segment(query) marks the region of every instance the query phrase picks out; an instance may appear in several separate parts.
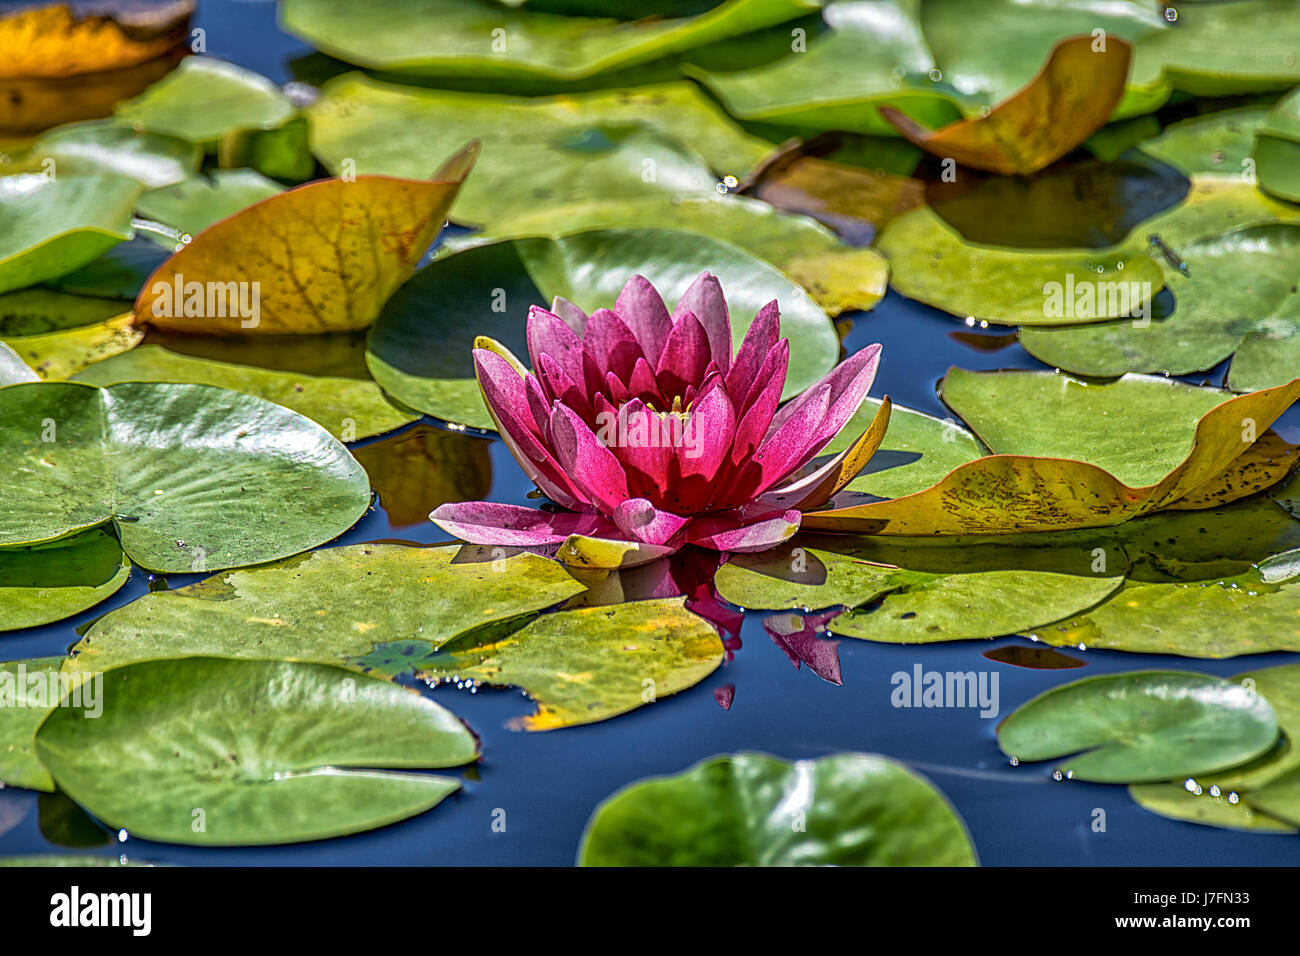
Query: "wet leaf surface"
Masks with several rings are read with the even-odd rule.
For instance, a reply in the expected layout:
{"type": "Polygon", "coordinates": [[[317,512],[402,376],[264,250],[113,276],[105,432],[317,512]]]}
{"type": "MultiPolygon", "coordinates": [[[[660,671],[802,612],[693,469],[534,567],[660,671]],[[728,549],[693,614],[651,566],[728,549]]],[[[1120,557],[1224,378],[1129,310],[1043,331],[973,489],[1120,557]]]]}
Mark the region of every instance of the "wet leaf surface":
{"type": "Polygon", "coordinates": [[[103,530],[94,530],[46,545],[19,549],[0,549],[0,631],[34,627],[71,616],[95,605],[113,594],[125,584],[131,572],[131,566],[115,538],[103,530]]]}

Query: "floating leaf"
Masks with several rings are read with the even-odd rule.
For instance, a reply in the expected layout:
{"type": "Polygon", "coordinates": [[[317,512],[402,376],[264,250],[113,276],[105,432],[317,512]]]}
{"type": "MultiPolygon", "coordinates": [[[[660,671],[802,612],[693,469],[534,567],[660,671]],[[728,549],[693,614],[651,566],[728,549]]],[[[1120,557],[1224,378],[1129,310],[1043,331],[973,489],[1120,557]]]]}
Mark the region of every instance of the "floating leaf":
{"type": "Polygon", "coordinates": [[[56,708],[37,733],[37,753],[61,789],[107,824],[146,839],[197,845],[241,845],[289,843],[354,833],[401,820],[431,808],[459,787],[457,779],[398,770],[454,767],[477,759],[477,740],[453,714],[419,694],[390,683],[319,665],[198,658],[144,663],[103,675],[104,713],[94,720],[71,708],[56,708]]]}
{"type": "Polygon", "coordinates": [[[351,63],[392,73],[447,77],[579,79],[619,68],[625,68],[724,38],[784,22],[819,8],[819,0],[728,0],[695,17],[668,18],[646,17],[626,22],[597,17],[563,16],[479,0],[412,0],[385,10],[383,17],[343,0],[286,0],[280,13],[285,29],[323,51],[351,63]],[[430,21],[439,24],[435,32],[427,28],[430,21]]]}
{"type": "Polygon", "coordinates": [[[453,238],[443,243],[439,250],[457,251],[505,238],[563,236],[604,228],[668,228],[694,232],[729,242],[769,262],[805,288],[831,316],[850,310],[869,310],[885,295],[889,267],[876,250],[847,247],[828,230],[808,218],[783,214],[768,204],[740,196],[715,196],[703,198],[592,201],[556,209],[544,208],[462,238],[453,238]]]}
{"type": "Polygon", "coordinates": [[[1187,266],[1187,274],[1172,281],[1177,306],[1170,317],[1147,323],[1108,323],[1085,329],[1073,328],[1022,335],[1022,343],[1030,353],[1050,364],[1091,375],[1113,375],[1127,370],[1181,373],[1209,369],[1231,355],[1233,359],[1227,382],[1236,391],[1250,391],[1290,382],[1300,368],[1300,297],[1295,290],[1300,270],[1300,223],[1272,223],[1244,228],[1177,246],[1177,255],[1187,266]]]}
{"type": "Polygon", "coordinates": [[[519,687],[538,704],[536,713],[517,719],[516,726],[530,731],[549,730],[607,719],[687,689],[703,680],[721,664],[725,652],[716,632],[705,620],[686,610],[680,597],[566,611],[542,616],[523,629],[498,640],[476,643],[472,635],[414,663],[419,676],[427,680],[454,680],[519,687]]]}
{"type": "Polygon", "coordinates": [[[477,149],[472,145],[451,158],[434,180],[403,180],[374,176],[323,180],[274,195],[207,229],[163,264],[150,278],[135,305],[136,321],[173,331],[225,335],[341,332],[363,329],[372,323],[392,292],[411,276],[424,253],[445,222],[446,213],[473,164],[477,149]],[[239,309],[229,300],[238,282],[239,309]]]}
{"type": "Polygon", "coordinates": [[[1300,202],[1300,143],[1300,90],[1282,98],[1268,115],[1257,131],[1253,152],[1260,187],[1278,197],[1294,202],[1300,202]]]}
{"type": "Polygon", "coordinates": [[[102,298],[126,300],[121,308],[127,310],[149,277],[167,256],[157,243],[138,235],[134,240],[119,244],[87,265],[48,282],[47,287],[68,293],[102,298]]]}
{"type": "Polygon", "coordinates": [[[882,119],[876,107],[888,105],[927,125],[938,126],[960,119],[956,96],[928,76],[937,65],[919,26],[919,3],[902,0],[858,0],[828,4],[823,15],[830,31],[812,39],[807,50],[755,68],[731,72],[715,72],[687,65],[683,70],[708,85],[737,117],[817,130],[841,130],[892,136],[896,130],[882,119]]]}
{"type": "Polygon", "coordinates": [[[140,214],[173,227],[182,233],[194,236],[223,219],[230,217],[250,206],[284,191],[279,184],[250,169],[216,169],[207,175],[191,177],[175,184],[146,192],[139,198],[136,208],[140,214]]]}
{"type": "Polygon", "coordinates": [[[577,857],[580,866],[721,866],[762,865],[975,866],[975,851],[963,823],[946,799],[927,781],[890,759],[864,754],[843,754],[792,763],[757,754],[741,753],[707,760],[680,774],[640,781],[620,790],[597,807],[587,825],[577,857]]]}
{"type": "Polygon", "coordinates": [[[113,246],[131,237],[131,211],[141,188],[133,179],[107,174],[48,178],[40,173],[0,177],[0,293],[59,277],[93,260],[113,246]]]}
{"type": "Polygon", "coordinates": [[[208,386],[125,383],[103,389],[74,383],[19,384],[0,389],[0,457],[6,494],[0,501],[0,545],[15,545],[52,540],[111,522],[127,554],[139,565],[161,572],[217,569],[265,561],[294,554],[330,539],[350,527],[369,507],[369,487],[363,470],[343,446],[306,418],[263,400],[208,386]]]}
{"type": "Polygon", "coordinates": [[[61,697],[51,700],[48,693],[52,682],[57,689],[62,657],[0,663],[0,713],[0,782],[6,786],[25,787],[49,792],[55,789],[53,781],[35,753],[34,737],[39,726],[61,697]]]}
{"type": "Polygon", "coordinates": [[[1122,98],[1131,55],[1131,45],[1113,36],[1098,49],[1095,36],[1087,35],[1061,40],[1053,49],[1041,71],[1022,90],[978,117],[963,120],[933,131],[898,110],[884,106],[880,112],[910,141],[939,157],[977,168],[1005,174],[1029,175],[1053,163],[1103,126],[1122,98]]]}
{"type": "Polygon", "coordinates": [[[1129,251],[1047,250],[1028,251],[977,245],[968,242],[929,207],[910,211],[892,222],[880,238],[879,247],[889,260],[892,285],[899,293],[964,318],[999,324],[1036,326],[1071,325],[1114,318],[1149,315],[1149,300],[1165,286],[1165,277],[1158,264],[1146,254],[1129,251]]]}
{"type": "Polygon", "coordinates": [[[206,339],[178,340],[164,344],[146,344],[91,365],[76,374],[75,380],[105,386],[125,382],[166,382],[200,384],[238,391],[285,407],[315,421],[342,441],[353,441],[394,430],[419,417],[388,400],[362,365],[349,375],[315,375],[295,367],[294,357],[350,350],[361,360],[362,344],[355,336],[305,336],[279,338],[269,350],[260,340],[237,339],[222,348],[206,339]],[[258,364],[264,359],[276,364],[269,368],[258,364]],[[214,352],[221,360],[207,358],[206,352],[214,352]],[[350,341],[334,343],[335,338],[345,338],[350,341]]]}
{"type": "Polygon", "coordinates": [[[329,170],[342,172],[346,160],[357,175],[427,176],[430,154],[449,151],[474,138],[482,141],[482,157],[456,201],[454,219],[468,225],[509,224],[516,215],[538,215],[538,209],[595,200],[716,195],[717,175],[741,179],[771,151],[771,143],[745,133],[693,84],[683,82],[555,97],[513,97],[418,89],[379,83],[356,73],[328,81],[317,102],[308,109],[314,153],[329,170]],[[519,175],[520,156],[530,156],[528,176],[519,175]]]}
{"type": "Polygon", "coordinates": [[[1129,794],[1137,804],[1147,810],[1172,819],[1231,829],[1270,833],[1293,834],[1297,832],[1297,827],[1261,812],[1251,804],[1241,800],[1240,795],[1230,791],[1213,794],[1194,783],[1190,790],[1185,782],[1136,784],[1129,787],[1129,794]]]}
{"type": "Polygon", "coordinates": [[[1077,755],[1060,764],[1060,771],[1075,779],[1107,783],[1142,783],[1213,772],[1242,764],[1270,749],[1278,737],[1278,721],[1267,701],[1250,689],[1221,678],[1189,672],[1169,671],[1143,671],[1086,678],[1051,690],[1022,705],[998,726],[998,742],[1003,752],[1023,762],[1077,755]]]}
{"type": "Polygon", "coordinates": [[[205,56],[190,56],[181,61],[176,70],[138,97],[119,104],[115,110],[116,118],[137,128],[166,134],[196,143],[210,143],[237,131],[278,128],[294,114],[294,106],[274,83],[262,76],[231,63],[205,56]]]}
{"type": "Polygon", "coordinates": [[[0,336],[37,375],[46,380],[64,380],[96,361],[132,349],[143,337],[143,332],[134,328],[128,303],[109,299],[71,295],[41,288],[34,288],[0,295],[0,336]]]}
{"type": "Polygon", "coordinates": [[[50,544],[29,548],[0,550],[0,631],[34,627],[74,615],[101,602],[121,588],[130,576],[130,565],[115,538],[100,529],[50,544]]]}
{"type": "Polygon", "coordinates": [[[150,189],[178,182],[197,171],[201,156],[197,146],[175,137],[139,130],[111,122],[92,122],[55,129],[40,137],[26,154],[18,159],[13,171],[48,172],[57,176],[101,173],[125,176],[150,189]]]}
{"type": "Polygon", "coordinates": [[[367,544],[320,550],[266,567],[227,572],[182,588],[152,593],[99,618],[76,647],[66,669],[89,674],[147,660],[201,657],[304,661],[337,666],[363,667],[361,660],[382,645],[401,640],[423,641],[425,653],[482,627],[514,623],[585,590],[558,563],[529,553],[469,561],[456,546],[428,548],[389,544],[367,544]]]}
{"type": "Polygon", "coordinates": [[[756,312],[775,298],[781,307],[781,333],[791,341],[790,362],[784,395],[790,397],[820,379],[836,362],[840,345],[832,325],[809,295],[772,267],[735,246],[694,233],[655,229],[596,231],[554,239],[524,239],[492,243],[435,260],[393,296],[370,335],[368,361],[376,381],[398,401],[445,420],[490,429],[494,425],[481,399],[471,360],[475,337],[488,334],[521,355],[526,354],[523,341],[528,305],[548,306],[557,294],[587,311],[612,306],[624,281],[633,274],[643,274],[669,302],[675,302],[703,270],[717,275],[728,297],[734,343],[738,347],[756,312]]]}
{"type": "Polygon", "coordinates": [[[1165,128],[1159,135],[1140,143],[1141,151],[1166,163],[1189,175],[1200,173],[1220,173],[1241,175],[1251,166],[1247,161],[1250,156],[1256,132],[1268,116],[1267,107],[1245,107],[1213,112],[1174,123],[1165,128]]]}
{"type": "Polygon", "coordinates": [[[399,527],[423,524],[433,510],[444,503],[485,499],[491,490],[493,472],[488,440],[424,425],[418,425],[404,433],[358,448],[354,454],[366,470],[390,525],[399,527]]]}
{"type": "Polygon", "coordinates": [[[860,504],[841,494],[834,510],[805,514],[804,529],[912,535],[1031,532],[1113,525],[1214,489],[1219,501],[1248,495],[1283,477],[1286,468],[1266,467],[1254,483],[1230,481],[1234,488],[1225,492],[1224,474],[1250,475],[1240,464],[1261,429],[1267,429],[1300,395],[1300,381],[1238,397],[1161,378],[1127,376],[1113,383],[1085,383],[1051,372],[972,373],[953,370],[945,380],[945,397],[971,425],[995,454],[961,465],[931,488],[889,501],[860,504]]]}
{"type": "Polygon", "coordinates": [[[38,811],[38,823],[41,835],[47,841],[58,846],[74,848],[86,848],[107,846],[113,843],[115,835],[110,835],[107,830],[95,821],[71,799],[61,792],[39,794],[37,799],[38,811]]]}

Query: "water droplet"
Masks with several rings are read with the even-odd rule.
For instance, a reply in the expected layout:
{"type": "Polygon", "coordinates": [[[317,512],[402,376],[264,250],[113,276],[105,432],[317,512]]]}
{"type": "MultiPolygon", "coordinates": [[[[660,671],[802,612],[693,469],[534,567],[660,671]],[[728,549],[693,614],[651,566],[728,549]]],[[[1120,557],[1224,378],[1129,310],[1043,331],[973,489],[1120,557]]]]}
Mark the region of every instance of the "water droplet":
{"type": "Polygon", "coordinates": [[[942,71],[937,68],[929,70],[929,78],[935,83],[942,81],[943,77],[942,71]]]}

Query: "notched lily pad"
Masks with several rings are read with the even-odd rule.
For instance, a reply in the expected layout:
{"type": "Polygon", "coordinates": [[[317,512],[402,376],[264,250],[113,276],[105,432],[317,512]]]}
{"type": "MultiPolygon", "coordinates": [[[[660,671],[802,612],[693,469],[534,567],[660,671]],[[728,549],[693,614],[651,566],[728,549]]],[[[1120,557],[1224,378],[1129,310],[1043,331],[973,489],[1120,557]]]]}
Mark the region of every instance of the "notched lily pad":
{"type": "Polygon", "coordinates": [[[682,598],[630,602],[614,606],[584,608],[544,615],[521,630],[499,640],[479,644],[472,634],[415,663],[418,676],[428,681],[455,681],[518,686],[538,704],[536,713],[516,719],[513,726],[527,730],[549,730],[606,719],[638,708],[698,684],[722,663],[724,648],[713,626],[685,609],[682,598]]]}
{"type": "Polygon", "coordinates": [[[1074,779],[1107,783],[1142,783],[1213,772],[1243,764],[1273,747],[1278,735],[1278,721],[1267,701],[1248,687],[1209,675],[1175,671],[1144,671],[1089,678],[1053,689],[1022,705],[998,726],[998,742],[1004,753],[1022,762],[1078,755],[1058,765],[1061,772],[1074,779]]]}
{"type": "Polygon", "coordinates": [[[458,779],[410,771],[460,766],[478,758],[478,741],[454,714],[417,693],[391,683],[320,665],[197,658],[139,664],[103,675],[104,712],[94,720],[71,708],[56,708],[37,733],[36,752],[63,791],[109,825],[147,839],[196,845],[281,844],[343,835],[382,826],[428,810],[460,787],[458,779]]]}
{"type": "Polygon", "coordinates": [[[119,590],[128,580],[131,566],[116,539],[104,530],[95,530],[63,540],[30,548],[0,549],[0,632],[38,626],[72,616],[101,602],[119,590]]]}

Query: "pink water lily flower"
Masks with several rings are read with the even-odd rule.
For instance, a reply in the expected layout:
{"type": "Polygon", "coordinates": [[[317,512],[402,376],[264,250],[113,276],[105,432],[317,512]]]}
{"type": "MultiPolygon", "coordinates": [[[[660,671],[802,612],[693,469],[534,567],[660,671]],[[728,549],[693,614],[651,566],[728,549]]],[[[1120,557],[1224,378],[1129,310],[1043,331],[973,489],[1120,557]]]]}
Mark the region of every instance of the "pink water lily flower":
{"type": "Polygon", "coordinates": [[[670,554],[687,543],[724,552],[758,552],[787,540],[798,530],[802,512],[823,505],[863,468],[882,440],[890,409],[887,397],[869,428],[850,447],[823,464],[812,461],[856,413],[870,388],[879,362],[879,344],[857,352],[789,403],[778,408],[787,373],[789,341],[779,338],[779,312],[776,300],[760,309],[734,356],[728,307],[718,279],[706,271],[688,288],[671,315],[655,288],[639,274],[625,284],[612,310],[600,308],[588,316],[567,300],[555,298],[552,311],[531,307],[526,331],[531,373],[500,343],[480,337],[473,352],[480,389],[504,442],[527,475],[562,511],[487,502],[463,502],[441,506],[429,516],[445,531],[472,544],[549,549],[567,564],[603,568],[631,567],[670,554]]]}

